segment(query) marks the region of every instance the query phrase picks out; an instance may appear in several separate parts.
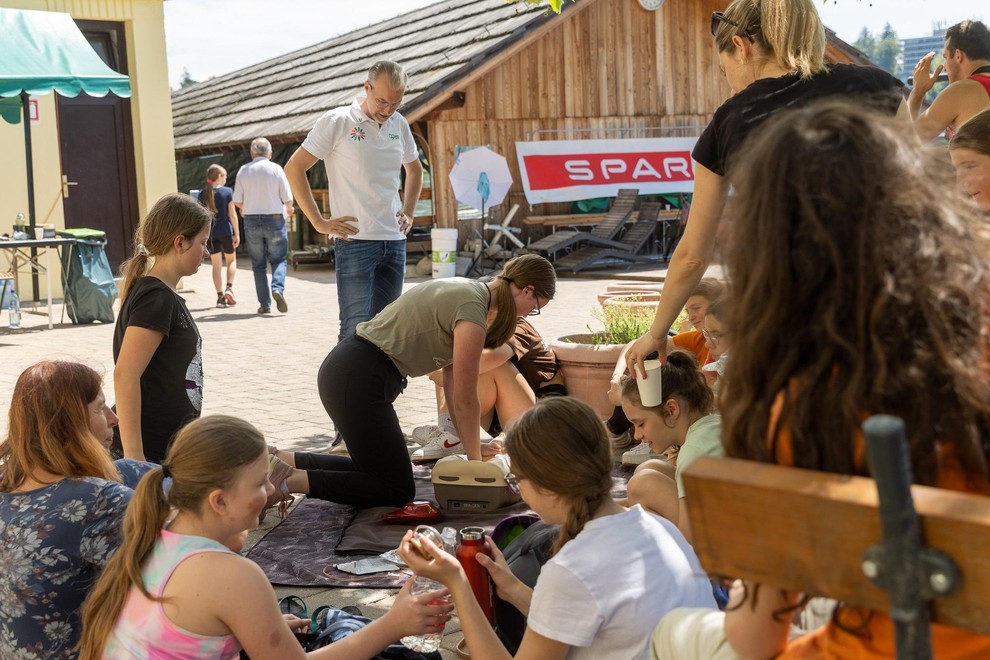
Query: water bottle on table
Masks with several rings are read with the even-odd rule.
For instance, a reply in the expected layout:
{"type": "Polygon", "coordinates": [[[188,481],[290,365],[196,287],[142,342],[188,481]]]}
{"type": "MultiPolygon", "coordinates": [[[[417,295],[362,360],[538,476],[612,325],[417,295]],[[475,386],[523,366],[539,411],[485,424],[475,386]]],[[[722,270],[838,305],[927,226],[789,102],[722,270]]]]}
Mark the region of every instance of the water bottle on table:
{"type": "MultiPolygon", "coordinates": [[[[443,536],[432,527],[425,525],[420,525],[416,527],[414,535],[410,542],[413,548],[419,551],[422,546],[418,543],[421,538],[428,538],[436,545],[452,553],[456,542],[456,531],[451,528],[445,529],[443,536]]],[[[423,635],[414,635],[401,638],[400,642],[409,649],[421,653],[430,653],[439,650],[443,635],[443,628],[440,628],[437,632],[423,635]]],[[[434,591],[445,588],[443,584],[434,580],[420,576],[415,576],[411,592],[413,596],[434,591]]],[[[449,595],[442,599],[433,604],[442,604],[450,601],[449,595]]],[[[430,555],[423,549],[421,553],[425,558],[430,555]]]]}
{"type": "Polygon", "coordinates": [[[11,290],[8,306],[9,312],[9,328],[16,329],[20,327],[21,317],[20,304],[19,299],[15,290],[11,290]]]}

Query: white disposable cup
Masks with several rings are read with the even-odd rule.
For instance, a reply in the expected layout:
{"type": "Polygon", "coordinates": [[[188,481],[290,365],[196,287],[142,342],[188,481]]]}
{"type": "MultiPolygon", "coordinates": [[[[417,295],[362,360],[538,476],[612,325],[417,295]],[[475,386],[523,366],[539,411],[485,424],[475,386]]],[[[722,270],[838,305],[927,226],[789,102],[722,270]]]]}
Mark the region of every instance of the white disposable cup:
{"type": "Polygon", "coordinates": [[[34,227],[34,231],[35,239],[40,240],[44,238],[44,227],[34,227]]]}
{"type": "Polygon", "coordinates": [[[658,360],[645,360],[643,366],[647,376],[646,380],[640,377],[636,379],[642,407],[650,407],[659,406],[662,401],[661,374],[661,362],[658,360]]]}

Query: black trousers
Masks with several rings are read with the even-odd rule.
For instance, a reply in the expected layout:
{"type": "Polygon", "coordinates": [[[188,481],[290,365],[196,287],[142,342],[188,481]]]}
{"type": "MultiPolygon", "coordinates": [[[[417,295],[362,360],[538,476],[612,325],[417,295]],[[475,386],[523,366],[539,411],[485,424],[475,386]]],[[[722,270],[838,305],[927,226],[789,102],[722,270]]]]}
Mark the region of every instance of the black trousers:
{"type": "Polygon", "coordinates": [[[394,364],[378,347],[359,337],[354,336],[339,342],[324,361],[318,374],[318,388],[323,406],[346,441],[350,457],[300,453],[295,454],[296,467],[307,471],[310,485],[310,496],[363,508],[379,506],[402,506],[416,497],[411,464],[402,431],[393,404],[407,383],[394,364]]]}

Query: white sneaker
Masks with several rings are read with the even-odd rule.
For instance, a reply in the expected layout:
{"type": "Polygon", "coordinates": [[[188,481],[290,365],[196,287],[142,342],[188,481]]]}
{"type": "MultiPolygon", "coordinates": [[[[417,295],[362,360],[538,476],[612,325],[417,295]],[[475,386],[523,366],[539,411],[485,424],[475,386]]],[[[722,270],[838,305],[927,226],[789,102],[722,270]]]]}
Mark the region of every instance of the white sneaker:
{"type": "Polygon", "coordinates": [[[429,441],[421,447],[413,452],[410,457],[413,462],[435,460],[452,455],[465,453],[462,443],[458,437],[438,427],[433,427],[436,429],[431,431],[429,441]]]}
{"type": "Polygon", "coordinates": [[[632,449],[627,451],[622,454],[621,461],[623,465],[636,466],[641,464],[650,459],[659,459],[663,456],[652,452],[648,443],[643,442],[632,449]]]}
{"type": "Polygon", "coordinates": [[[414,428],[411,437],[411,441],[416,444],[422,446],[428,444],[432,439],[432,435],[441,429],[438,425],[425,425],[414,428]]]}

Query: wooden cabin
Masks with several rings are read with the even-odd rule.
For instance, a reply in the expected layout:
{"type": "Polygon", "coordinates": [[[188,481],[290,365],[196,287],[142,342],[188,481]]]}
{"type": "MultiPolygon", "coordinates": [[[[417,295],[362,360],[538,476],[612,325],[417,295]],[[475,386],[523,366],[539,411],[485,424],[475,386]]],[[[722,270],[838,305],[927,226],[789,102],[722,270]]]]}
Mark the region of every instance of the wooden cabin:
{"type": "MultiPolygon", "coordinates": [[[[446,0],[183,90],[172,95],[180,184],[200,181],[210,153],[233,173],[247,159],[247,146],[255,136],[267,136],[275,146],[275,161],[284,163],[325,110],[350,103],[366,78],[366,70],[374,60],[386,58],[399,62],[410,75],[401,111],[408,120],[430,166],[433,210],[427,222],[439,227],[457,227],[458,209],[448,178],[458,146],[486,145],[507,157],[515,181],[505,202],[492,209],[491,218],[498,222],[514,202],[522,206],[512,223],[521,226],[526,216],[567,213],[569,203],[526,204],[516,157],[515,142],[542,139],[696,137],[731,91],[720,72],[710,30],[710,15],[729,4],[724,0],[682,0],[667,2],[654,12],[643,8],[637,0],[576,0],[557,15],[540,6],[494,0],[446,0]]],[[[867,63],[867,57],[829,32],[828,60],[867,63]]],[[[326,178],[321,165],[310,170],[314,189],[326,178]]]]}

